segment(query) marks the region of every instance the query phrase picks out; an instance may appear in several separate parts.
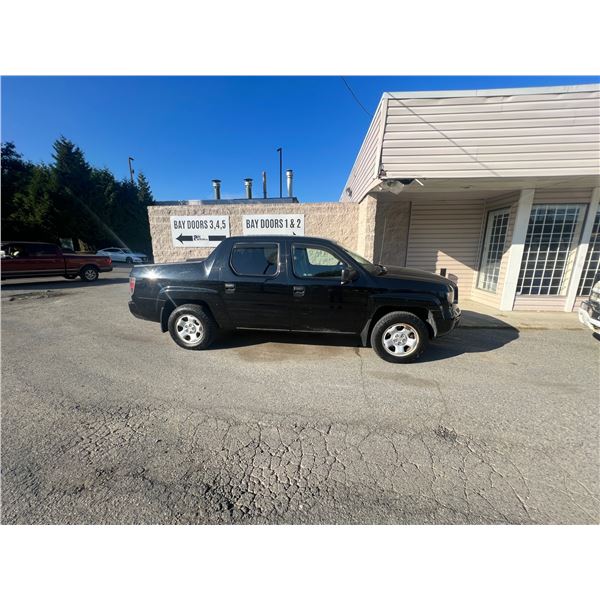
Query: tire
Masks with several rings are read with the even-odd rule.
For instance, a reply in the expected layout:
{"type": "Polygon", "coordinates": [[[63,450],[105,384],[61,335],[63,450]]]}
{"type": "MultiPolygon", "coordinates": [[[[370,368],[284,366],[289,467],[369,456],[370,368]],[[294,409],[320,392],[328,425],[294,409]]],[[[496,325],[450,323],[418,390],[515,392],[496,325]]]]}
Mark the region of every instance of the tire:
{"type": "Polygon", "coordinates": [[[125,262],[129,265],[133,264],[133,259],[131,257],[127,257],[125,262]]]}
{"type": "Polygon", "coordinates": [[[413,313],[397,311],[386,314],[374,325],[371,335],[371,345],[379,357],[386,361],[394,363],[408,363],[417,359],[429,345],[429,331],[425,323],[413,313]]]}
{"type": "Polygon", "coordinates": [[[93,282],[97,280],[99,276],[98,268],[93,265],[85,265],[81,270],[79,275],[83,281],[88,282],[93,282]]]}
{"type": "Polygon", "coordinates": [[[218,327],[214,320],[205,312],[201,306],[193,304],[184,304],[174,309],[170,315],[168,321],[168,330],[174,342],[183,348],[190,350],[203,350],[209,347],[215,337],[218,327]]]}

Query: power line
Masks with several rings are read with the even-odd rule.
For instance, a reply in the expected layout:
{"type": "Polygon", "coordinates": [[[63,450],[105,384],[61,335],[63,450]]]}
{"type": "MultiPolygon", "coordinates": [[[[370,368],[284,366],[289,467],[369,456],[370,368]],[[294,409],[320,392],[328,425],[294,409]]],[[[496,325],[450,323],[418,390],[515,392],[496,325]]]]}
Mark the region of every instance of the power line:
{"type": "Polygon", "coordinates": [[[373,115],[368,111],[360,101],[346,80],[343,76],[340,76],[349,91],[354,99],[362,109],[368,116],[372,118],[373,115]]]}

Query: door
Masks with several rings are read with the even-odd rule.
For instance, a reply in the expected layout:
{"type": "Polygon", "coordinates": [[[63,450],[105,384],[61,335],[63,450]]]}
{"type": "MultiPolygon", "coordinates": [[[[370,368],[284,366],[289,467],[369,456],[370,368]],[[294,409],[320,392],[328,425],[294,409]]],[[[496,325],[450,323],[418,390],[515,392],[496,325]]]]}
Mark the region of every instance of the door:
{"type": "Polygon", "coordinates": [[[292,298],[292,329],[298,331],[330,331],[344,333],[360,333],[366,318],[369,290],[365,275],[357,266],[353,265],[336,253],[334,249],[317,244],[291,242],[291,266],[290,279],[292,298]],[[342,269],[358,269],[358,277],[353,281],[342,283],[342,269]]]}
{"type": "Polygon", "coordinates": [[[222,288],[221,292],[224,303],[234,326],[240,328],[273,329],[290,330],[290,302],[288,278],[285,269],[280,268],[285,257],[282,257],[283,245],[273,242],[240,242],[233,245],[228,263],[221,271],[222,288]]]}
{"type": "Polygon", "coordinates": [[[107,252],[113,262],[121,262],[125,260],[125,257],[122,250],[118,248],[108,248],[107,252]]]}
{"type": "Polygon", "coordinates": [[[57,246],[50,244],[28,244],[29,260],[29,268],[42,276],[57,275],[64,275],[65,271],[65,262],[61,251],[57,246]]]}
{"type": "Polygon", "coordinates": [[[2,273],[3,277],[16,277],[25,275],[27,273],[29,260],[28,259],[28,253],[27,244],[17,243],[8,243],[1,246],[3,252],[1,262],[2,273]]]}

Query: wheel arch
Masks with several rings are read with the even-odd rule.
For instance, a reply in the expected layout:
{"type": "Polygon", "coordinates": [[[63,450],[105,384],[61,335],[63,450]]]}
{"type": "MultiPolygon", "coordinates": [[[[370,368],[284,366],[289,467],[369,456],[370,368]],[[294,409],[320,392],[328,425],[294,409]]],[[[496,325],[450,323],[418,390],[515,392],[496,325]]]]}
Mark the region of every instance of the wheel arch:
{"type": "Polygon", "coordinates": [[[191,304],[199,306],[218,324],[212,309],[206,301],[195,298],[177,297],[179,298],[168,298],[160,311],[160,321],[161,331],[164,333],[168,331],[168,321],[171,314],[177,307],[187,304],[191,304]]]}
{"type": "Polygon", "coordinates": [[[368,346],[373,328],[378,321],[387,314],[394,312],[407,312],[413,314],[423,321],[428,330],[430,339],[436,337],[435,322],[431,316],[431,312],[426,306],[418,305],[396,305],[390,304],[377,307],[372,315],[363,328],[360,335],[362,344],[368,346]]]}

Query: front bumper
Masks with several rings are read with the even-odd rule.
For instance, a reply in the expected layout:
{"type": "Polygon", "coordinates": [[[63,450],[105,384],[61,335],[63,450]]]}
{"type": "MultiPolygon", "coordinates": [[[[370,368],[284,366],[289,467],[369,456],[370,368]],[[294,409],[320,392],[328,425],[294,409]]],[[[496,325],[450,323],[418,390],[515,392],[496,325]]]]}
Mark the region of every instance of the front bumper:
{"type": "Polygon", "coordinates": [[[434,337],[437,338],[446,335],[455,329],[460,325],[461,315],[461,310],[457,304],[454,304],[441,312],[443,314],[436,314],[430,313],[428,320],[434,332],[434,337]]]}
{"type": "Polygon", "coordinates": [[[600,312],[594,308],[589,301],[583,301],[578,311],[578,317],[580,322],[595,332],[600,332],[600,312]]]}

